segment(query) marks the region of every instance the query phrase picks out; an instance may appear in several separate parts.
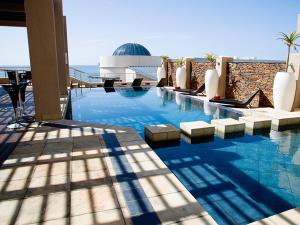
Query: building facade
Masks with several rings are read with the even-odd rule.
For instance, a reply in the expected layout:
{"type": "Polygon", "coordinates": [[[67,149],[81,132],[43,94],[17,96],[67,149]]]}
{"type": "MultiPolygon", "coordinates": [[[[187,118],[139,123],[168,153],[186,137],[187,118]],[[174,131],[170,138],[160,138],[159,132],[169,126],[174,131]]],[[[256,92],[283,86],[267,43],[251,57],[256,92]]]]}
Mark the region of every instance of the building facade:
{"type": "Polygon", "coordinates": [[[108,56],[100,57],[100,77],[103,79],[112,79],[119,80],[125,82],[131,82],[134,78],[141,77],[145,78],[149,80],[155,80],[153,74],[147,74],[146,70],[147,71],[156,71],[157,67],[161,65],[161,58],[158,56],[151,56],[151,53],[143,46],[139,44],[133,43],[129,43],[122,45],[115,50],[112,56],[108,56]]]}

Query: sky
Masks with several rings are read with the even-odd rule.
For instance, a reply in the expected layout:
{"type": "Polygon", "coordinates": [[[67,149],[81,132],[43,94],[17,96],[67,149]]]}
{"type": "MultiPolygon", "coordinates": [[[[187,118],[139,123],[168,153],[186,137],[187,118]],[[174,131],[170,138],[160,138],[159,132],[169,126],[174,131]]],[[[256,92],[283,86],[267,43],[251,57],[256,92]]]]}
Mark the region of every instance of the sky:
{"type": "MultiPolygon", "coordinates": [[[[202,57],[207,52],[212,52],[218,55],[249,57],[255,56],[259,59],[286,59],[287,48],[278,39],[278,32],[290,32],[296,30],[297,16],[300,12],[300,0],[166,0],[63,0],[64,12],[67,18],[70,65],[97,65],[100,56],[112,55],[113,51],[119,46],[128,42],[135,42],[143,45],[154,55],[167,55],[173,58],[188,57],[202,57]]],[[[0,65],[29,65],[29,58],[26,28],[18,28],[0,27],[0,65]]]]}

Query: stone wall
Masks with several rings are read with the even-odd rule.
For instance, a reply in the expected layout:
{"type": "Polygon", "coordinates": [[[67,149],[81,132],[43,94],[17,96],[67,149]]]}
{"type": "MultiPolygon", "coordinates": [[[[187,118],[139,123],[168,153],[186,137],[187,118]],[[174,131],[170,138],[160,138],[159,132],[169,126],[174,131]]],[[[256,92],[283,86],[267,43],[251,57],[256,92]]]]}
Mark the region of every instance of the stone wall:
{"type": "MultiPolygon", "coordinates": [[[[258,60],[235,60],[232,62],[227,62],[227,69],[225,89],[225,97],[232,99],[242,100],[246,99],[257,90],[261,88],[262,92],[252,101],[251,105],[253,107],[273,107],[273,86],[274,78],[277,72],[285,70],[285,62],[281,61],[266,60],[262,61],[258,60]]],[[[212,67],[211,63],[202,58],[198,58],[191,61],[191,81],[190,85],[191,89],[196,89],[204,83],[205,72],[212,67]]],[[[176,68],[177,70],[176,60],[173,59],[168,61],[168,80],[170,86],[176,86],[176,68]]]]}
{"type": "MultiPolygon", "coordinates": [[[[206,70],[211,68],[211,63],[208,62],[203,59],[195,59],[191,61],[191,81],[190,85],[191,89],[196,89],[204,83],[204,78],[206,70]]],[[[168,65],[168,77],[169,85],[172,86],[176,86],[176,68],[177,70],[176,60],[169,60],[168,65]]]]}
{"type": "Polygon", "coordinates": [[[253,107],[273,107],[273,86],[274,78],[277,72],[285,70],[285,63],[278,61],[255,61],[249,62],[235,61],[228,63],[228,71],[226,79],[226,98],[236,99],[243,100],[247,98],[254,92],[259,89],[263,90],[258,98],[258,95],[254,100],[251,105],[253,107]]]}
{"type": "Polygon", "coordinates": [[[176,71],[178,66],[176,64],[176,60],[169,60],[168,63],[168,67],[167,72],[168,82],[169,86],[174,86],[175,88],[176,84],[176,71]]]}
{"type": "Polygon", "coordinates": [[[196,89],[201,86],[204,82],[205,74],[207,70],[212,68],[212,64],[209,62],[203,60],[201,61],[197,61],[195,60],[191,62],[191,89],[196,89]]]}

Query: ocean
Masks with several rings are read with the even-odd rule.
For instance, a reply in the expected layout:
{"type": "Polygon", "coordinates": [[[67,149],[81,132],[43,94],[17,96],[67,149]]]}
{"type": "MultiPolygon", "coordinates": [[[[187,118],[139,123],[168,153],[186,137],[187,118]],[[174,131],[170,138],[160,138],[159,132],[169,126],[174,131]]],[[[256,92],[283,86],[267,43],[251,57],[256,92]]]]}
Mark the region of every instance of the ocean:
{"type": "MultiPolygon", "coordinates": [[[[88,79],[86,74],[88,74],[92,76],[99,76],[99,65],[71,65],[70,68],[74,68],[83,72],[86,73],[81,75],[84,80],[88,79]]],[[[11,69],[11,70],[24,69],[28,69],[31,67],[27,65],[17,65],[19,66],[13,65],[1,65],[0,68],[0,78],[5,77],[6,75],[4,70],[11,69]]],[[[79,76],[79,72],[77,73],[73,71],[75,70],[70,69],[70,74],[72,75],[79,76]]]]}
{"type": "MultiPolygon", "coordinates": [[[[72,76],[78,79],[92,83],[103,82],[100,78],[100,72],[99,65],[71,65],[69,71],[71,76],[72,76]]],[[[156,80],[156,75],[157,67],[131,67],[129,68],[135,71],[135,72],[144,76],[150,78],[150,80],[156,80]]],[[[0,64],[0,78],[2,77],[6,77],[5,69],[6,70],[28,70],[31,68],[27,65],[13,66],[9,65],[5,65],[1,66],[0,64]]]]}

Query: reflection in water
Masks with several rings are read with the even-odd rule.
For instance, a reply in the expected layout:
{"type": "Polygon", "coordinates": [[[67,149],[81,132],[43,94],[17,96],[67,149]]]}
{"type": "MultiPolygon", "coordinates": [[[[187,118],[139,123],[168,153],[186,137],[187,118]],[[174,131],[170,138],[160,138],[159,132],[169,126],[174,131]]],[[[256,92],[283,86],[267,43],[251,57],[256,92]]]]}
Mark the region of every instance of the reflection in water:
{"type": "Polygon", "coordinates": [[[292,160],[293,164],[298,165],[300,165],[300,149],[294,153],[292,160]]]}
{"type": "Polygon", "coordinates": [[[205,115],[211,116],[215,115],[217,108],[218,107],[212,106],[214,105],[209,102],[210,101],[205,100],[203,104],[204,107],[204,111],[205,115]]]}
{"type": "Polygon", "coordinates": [[[179,92],[175,92],[175,101],[178,106],[181,106],[182,102],[182,96],[179,92]]]}
{"type": "Polygon", "coordinates": [[[294,149],[292,145],[295,145],[296,142],[295,138],[298,139],[296,135],[292,132],[287,131],[283,131],[283,132],[271,130],[269,136],[272,142],[274,142],[278,144],[278,149],[280,153],[287,155],[293,155],[295,152],[296,151],[291,149],[294,149]]]}
{"type": "Polygon", "coordinates": [[[273,139],[273,141],[280,140],[283,136],[284,138],[284,133],[283,132],[279,132],[274,130],[271,130],[269,135],[272,141],[273,139]]]}
{"type": "Polygon", "coordinates": [[[167,90],[163,88],[157,88],[156,91],[157,95],[160,99],[161,101],[161,105],[164,106],[166,105],[167,97],[167,90]]]}
{"type": "Polygon", "coordinates": [[[125,88],[116,88],[116,92],[122,96],[126,98],[139,98],[143,96],[148,92],[150,88],[144,87],[130,87],[132,88],[127,87],[125,88]]]}
{"type": "Polygon", "coordinates": [[[178,92],[175,92],[175,101],[178,106],[179,106],[178,108],[179,110],[184,112],[187,111],[191,111],[192,104],[191,102],[191,98],[178,92]]]}
{"type": "Polygon", "coordinates": [[[157,88],[156,90],[157,96],[161,98],[163,94],[164,91],[165,93],[165,90],[161,88],[157,88]]]}

